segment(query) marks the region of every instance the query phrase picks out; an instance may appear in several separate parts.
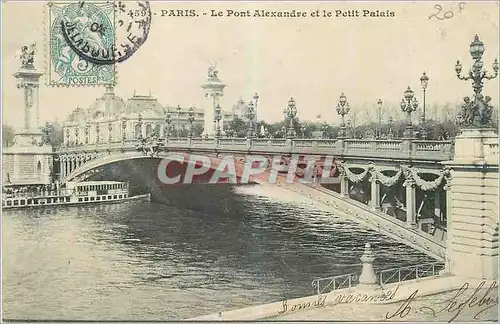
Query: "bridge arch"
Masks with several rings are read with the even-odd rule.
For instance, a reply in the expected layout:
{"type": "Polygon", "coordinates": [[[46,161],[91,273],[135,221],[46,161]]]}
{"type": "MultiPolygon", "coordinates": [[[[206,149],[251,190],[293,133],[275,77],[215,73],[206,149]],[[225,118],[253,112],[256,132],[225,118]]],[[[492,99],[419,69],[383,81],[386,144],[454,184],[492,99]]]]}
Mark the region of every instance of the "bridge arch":
{"type": "MultiPolygon", "coordinates": [[[[248,160],[243,156],[231,155],[190,154],[185,152],[172,152],[162,152],[153,156],[144,154],[143,152],[123,152],[111,154],[94,156],[94,158],[76,168],[60,181],[64,183],[71,181],[80,181],[91,175],[91,171],[98,170],[104,166],[119,162],[141,159],[152,159],[165,160],[169,162],[174,161],[179,164],[190,165],[192,170],[202,167],[198,162],[205,160],[211,165],[207,171],[219,171],[217,177],[222,179],[233,177],[238,180],[245,177],[244,182],[250,181],[256,183],[283,181],[296,181],[297,176],[303,170],[298,166],[296,172],[289,178],[286,170],[285,173],[276,172],[269,167],[271,162],[269,158],[264,156],[256,156],[258,161],[248,160]],[[223,168],[230,161],[234,166],[234,171],[230,168],[223,168]],[[230,177],[223,177],[227,175],[230,177]]],[[[164,164],[159,167],[167,167],[164,164]]],[[[203,166],[207,166],[204,162],[203,166]]]]}

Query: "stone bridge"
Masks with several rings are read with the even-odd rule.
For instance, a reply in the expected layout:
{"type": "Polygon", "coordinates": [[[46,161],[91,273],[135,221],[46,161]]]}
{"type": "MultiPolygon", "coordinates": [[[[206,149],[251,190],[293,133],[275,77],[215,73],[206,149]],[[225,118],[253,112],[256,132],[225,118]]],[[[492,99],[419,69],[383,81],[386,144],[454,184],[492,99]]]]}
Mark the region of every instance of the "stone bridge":
{"type": "MultiPolygon", "coordinates": [[[[285,183],[285,175],[279,173],[276,185],[314,199],[323,206],[363,224],[415,248],[439,260],[445,259],[446,222],[446,181],[450,171],[438,162],[452,159],[452,141],[379,140],[330,139],[253,139],[221,138],[217,139],[187,139],[158,141],[151,143],[132,141],[63,147],[57,152],[62,182],[81,181],[101,170],[104,166],[127,160],[167,158],[173,154],[185,156],[185,163],[189,163],[188,153],[209,157],[213,170],[225,156],[235,156],[237,178],[241,177],[245,156],[260,155],[267,157],[278,155],[295,155],[317,157],[333,156],[335,160],[333,173],[339,178],[338,185],[316,185],[297,181],[285,183]]],[[[269,172],[265,171],[251,181],[269,186],[269,172]]]]}

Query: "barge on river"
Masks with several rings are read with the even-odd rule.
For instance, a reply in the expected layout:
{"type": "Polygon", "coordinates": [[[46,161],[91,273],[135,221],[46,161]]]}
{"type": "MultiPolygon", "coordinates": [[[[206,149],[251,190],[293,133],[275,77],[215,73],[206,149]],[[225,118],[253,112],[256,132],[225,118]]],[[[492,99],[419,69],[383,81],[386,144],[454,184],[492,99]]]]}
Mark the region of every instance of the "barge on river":
{"type": "Polygon", "coordinates": [[[4,188],[2,200],[2,209],[33,207],[63,205],[72,205],[102,203],[113,203],[131,200],[150,200],[150,194],[139,195],[135,196],[129,196],[129,182],[104,181],[90,181],[86,182],[68,182],[64,188],[55,188],[48,186],[41,188],[37,188],[35,192],[26,188],[4,188]]]}

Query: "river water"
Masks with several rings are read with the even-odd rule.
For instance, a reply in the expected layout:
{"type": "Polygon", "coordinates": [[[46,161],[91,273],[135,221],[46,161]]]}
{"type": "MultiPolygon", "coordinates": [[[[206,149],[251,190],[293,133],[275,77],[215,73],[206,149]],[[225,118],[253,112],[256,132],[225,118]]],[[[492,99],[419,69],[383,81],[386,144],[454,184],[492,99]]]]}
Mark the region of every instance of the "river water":
{"type": "Polygon", "coordinates": [[[256,186],[229,188],[222,206],[220,198],[212,198],[209,191],[190,196],[191,191],[185,191],[185,201],[207,201],[222,208],[215,209],[188,209],[185,204],[145,202],[127,202],[118,204],[3,211],[2,223],[3,269],[3,319],[74,320],[179,320],[232,309],[314,294],[311,282],[314,278],[361,271],[360,259],[365,242],[370,242],[374,247],[377,257],[375,269],[384,269],[433,261],[429,257],[343,218],[320,209],[301,197],[256,186]]]}

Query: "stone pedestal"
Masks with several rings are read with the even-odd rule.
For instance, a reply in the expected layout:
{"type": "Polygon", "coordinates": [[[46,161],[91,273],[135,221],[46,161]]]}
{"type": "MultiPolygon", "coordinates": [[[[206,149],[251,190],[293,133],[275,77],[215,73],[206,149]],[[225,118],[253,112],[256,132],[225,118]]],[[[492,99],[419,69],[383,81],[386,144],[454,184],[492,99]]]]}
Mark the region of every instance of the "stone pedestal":
{"type": "Polygon", "coordinates": [[[455,156],[453,161],[442,162],[452,168],[451,188],[447,192],[448,209],[447,214],[448,229],[447,242],[447,272],[453,275],[469,278],[488,279],[497,279],[499,274],[498,269],[498,180],[498,138],[492,129],[468,129],[456,138],[455,156]]]}
{"type": "Polygon", "coordinates": [[[361,258],[360,258],[363,264],[362,272],[359,278],[359,283],[356,287],[357,290],[369,290],[373,291],[382,289],[377,282],[377,278],[373,266],[373,261],[375,260],[375,256],[373,252],[369,243],[366,243],[364,252],[361,258]]]}
{"type": "Polygon", "coordinates": [[[20,185],[43,184],[48,184],[52,181],[51,177],[53,168],[53,155],[51,146],[31,146],[27,147],[15,146],[13,147],[4,148],[2,154],[2,183],[5,185],[20,185]]]}
{"type": "Polygon", "coordinates": [[[26,63],[13,75],[17,80],[18,89],[22,89],[24,101],[24,107],[18,109],[24,111],[24,122],[22,127],[16,132],[14,139],[15,143],[13,147],[4,148],[2,154],[2,183],[5,185],[18,185],[47,184],[51,182],[51,177],[53,168],[52,147],[48,145],[42,145],[42,133],[39,126],[39,80],[43,73],[38,71],[32,63],[26,63]]]}

